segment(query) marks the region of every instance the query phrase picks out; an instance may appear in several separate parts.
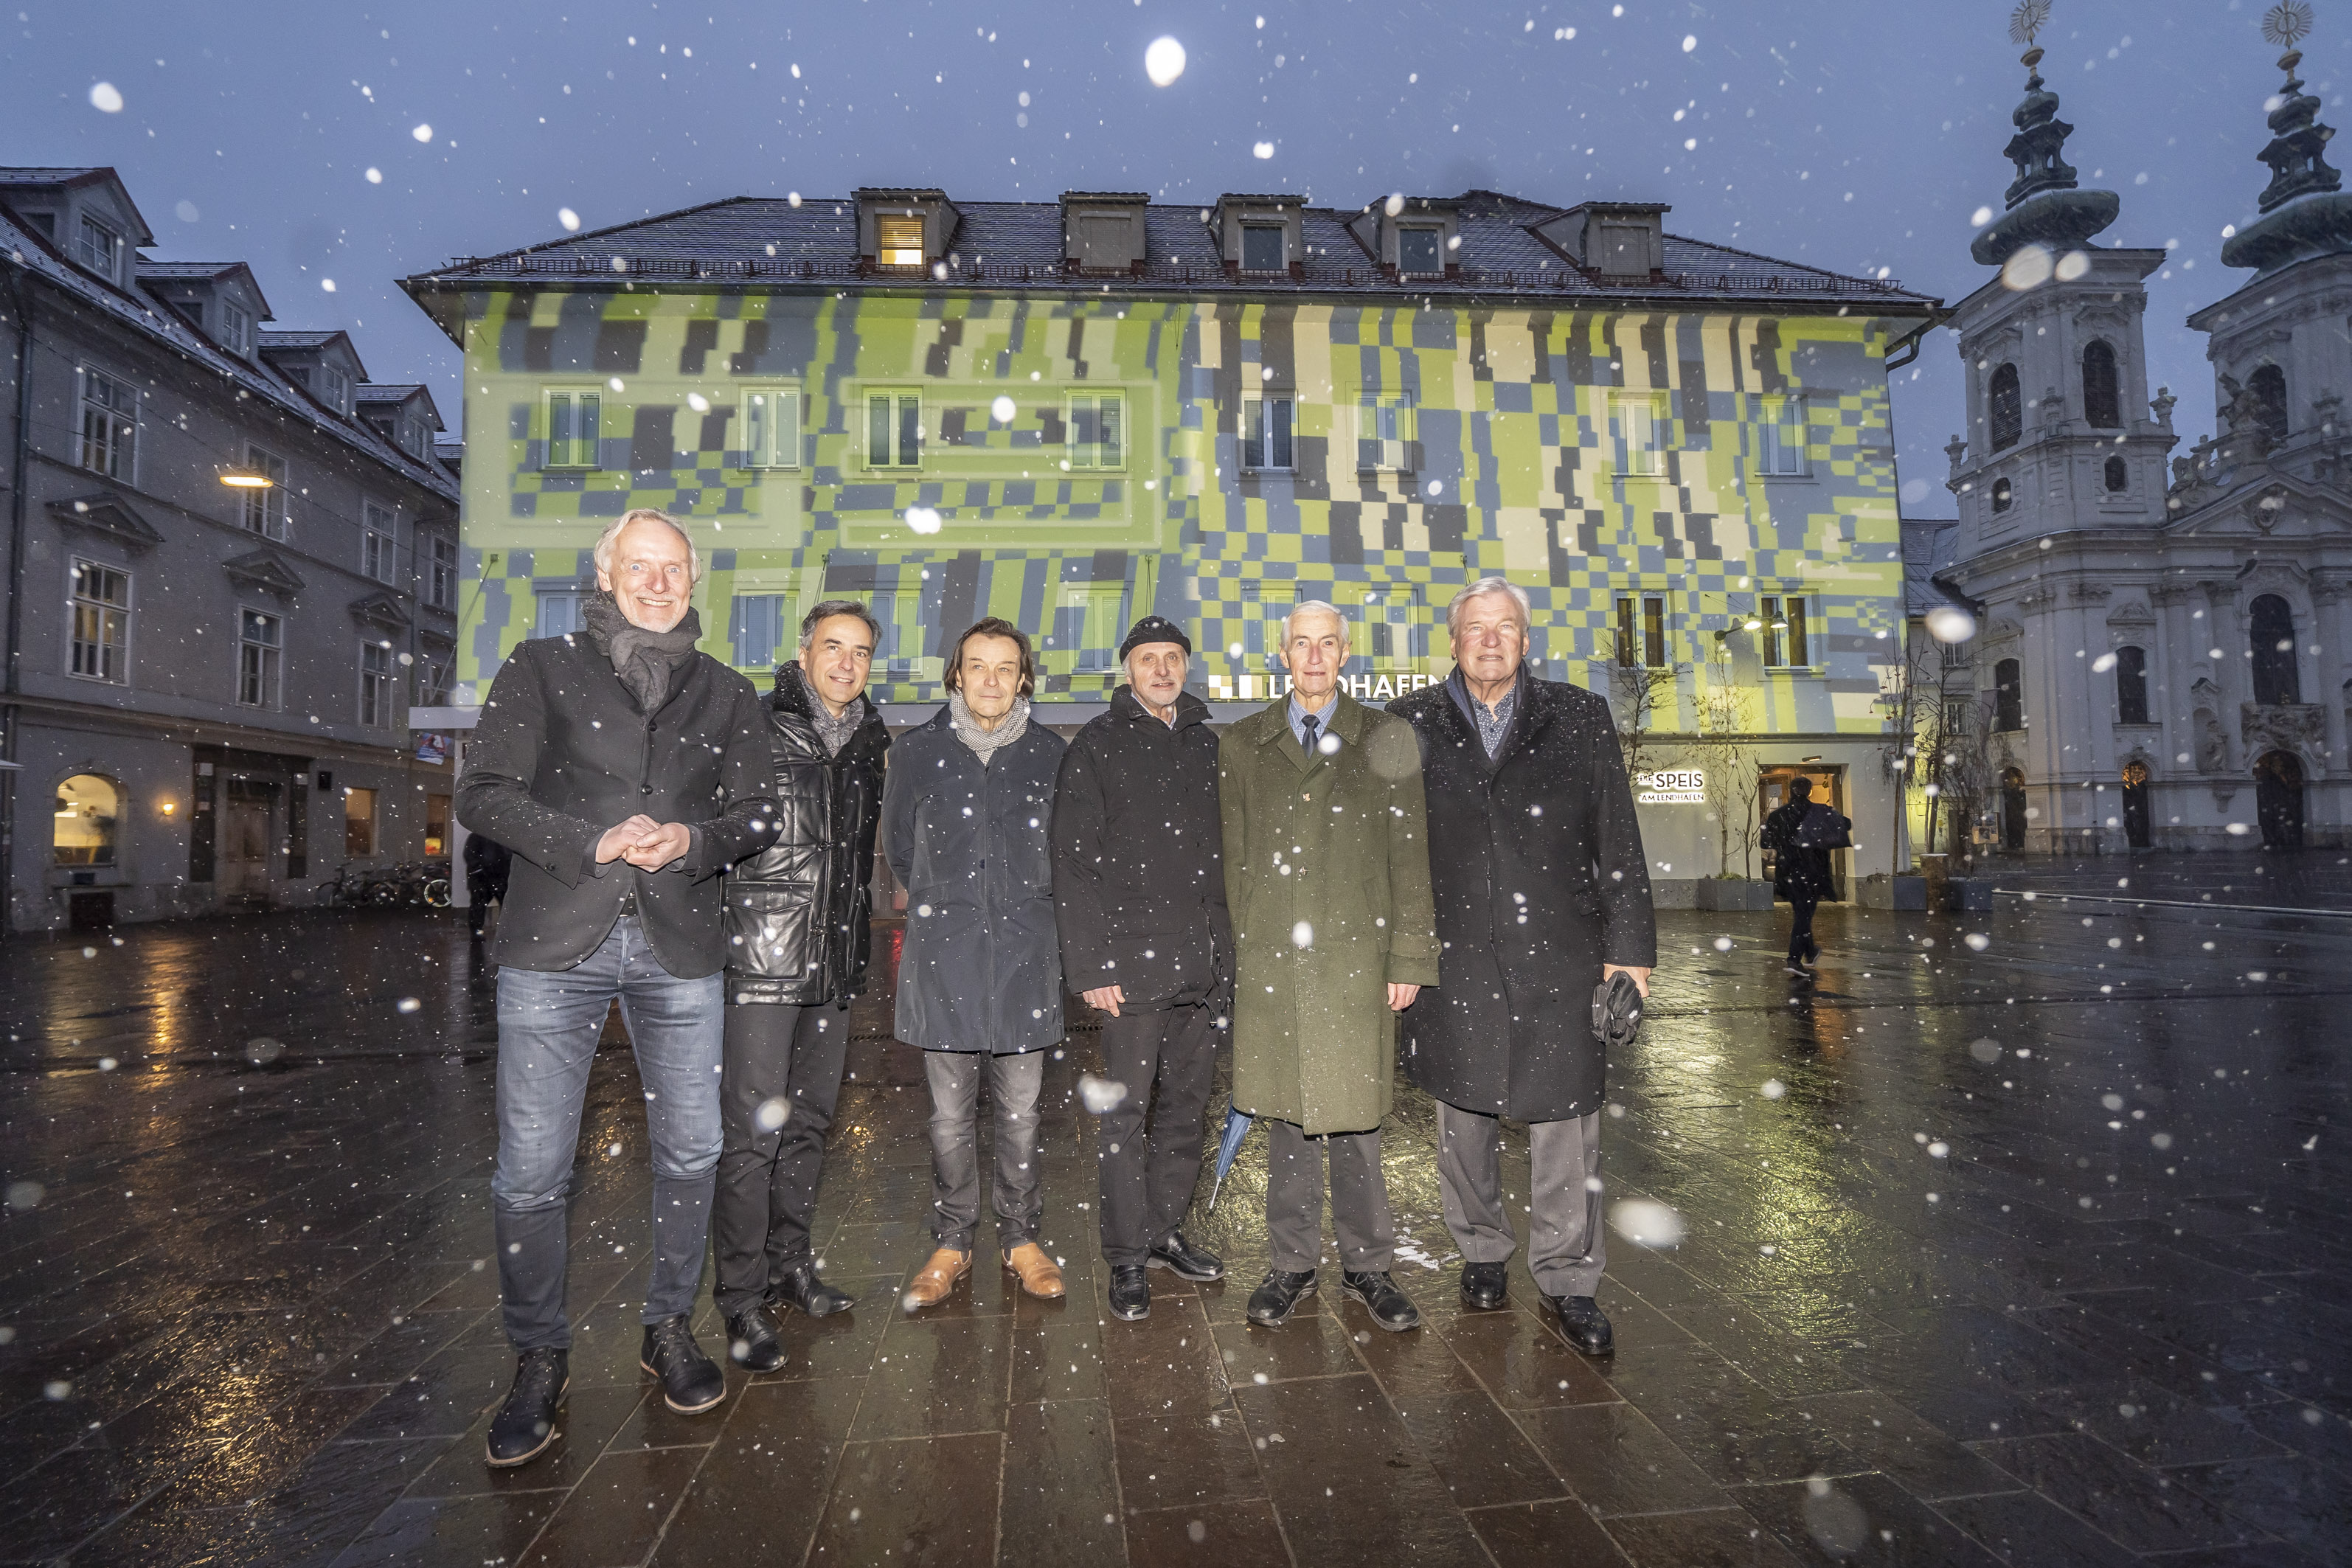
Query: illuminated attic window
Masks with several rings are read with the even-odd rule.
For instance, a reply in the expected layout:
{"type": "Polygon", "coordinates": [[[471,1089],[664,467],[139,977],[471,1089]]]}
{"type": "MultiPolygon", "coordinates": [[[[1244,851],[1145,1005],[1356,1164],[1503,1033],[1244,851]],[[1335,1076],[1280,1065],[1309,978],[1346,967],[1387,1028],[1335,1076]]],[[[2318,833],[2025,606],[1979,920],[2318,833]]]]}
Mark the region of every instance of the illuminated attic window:
{"type": "Polygon", "coordinates": [[[925,264],[926,258],[923,243],[923,220],[919,216],[885,216],[877,217],[877,263],[882,266],[919,268],[925,264]]]}

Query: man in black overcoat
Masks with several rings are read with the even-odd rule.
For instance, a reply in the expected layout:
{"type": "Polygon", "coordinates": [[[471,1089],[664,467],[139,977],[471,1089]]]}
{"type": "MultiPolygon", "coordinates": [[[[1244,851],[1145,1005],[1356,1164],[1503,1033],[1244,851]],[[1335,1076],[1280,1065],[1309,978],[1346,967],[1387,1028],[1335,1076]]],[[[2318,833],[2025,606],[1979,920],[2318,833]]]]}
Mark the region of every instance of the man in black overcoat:
{"type": "Polygon", "coordinates": [[[1500,1116],[1528,1122],[1531,1162],[1529,1268],[1571,1342],[1591,1355],[1612,1348],[1612,1328],[1593,1298],[1603,1267],[1600,1133],[1605,1057],[1591,1028],[1591,994],[1608,974],[1625,970],[1646,995],[1656,947],[1649,883],[1627,775],[1607,700],[1575,686],[1539,679],[1527,668],[1530,616],[1526,595],[1503,578],[1471,584],[1448,607],[1456,668],[1445,682],[1399,698],[1389,709],[1412,724],[1421,741],[1440,961],[1439,985],[1402,1016],[1407,1075],[1439,1102],[1441,1191],[1447,1225],[1465,1259],[1460,1288],[1472,1307],[1500,1308],[1516,1237],[1500,1180],[1500,1116]]]}
{"type": "Polygon", "coordinates": [[[1150,1314],[1149,1267],[1165,1268],[1190,1280],[1221,1279],[1222,1260],[1189,1243],[1179,1227],[1190,1205],[1202,1155],[1202,1117],[1213,1082],[1217,1016],[1226,1011],[1234,967],[1218,806],[1218,742],[1204,701],[1183,689],[1192,645],[1181,628],[1155,615],[1136,623],[1119,649],[1129,679],[1071,743],[1060,765],[1052,832],[1054,886],[1066,983],[1103,1015],[1105,1073],[1125,1094],[1103,1114],[1099,1130],[1100,1241],[1111,1274],[1108,1295],[1113,1315],[1133,1321],[1150,1314]]]}

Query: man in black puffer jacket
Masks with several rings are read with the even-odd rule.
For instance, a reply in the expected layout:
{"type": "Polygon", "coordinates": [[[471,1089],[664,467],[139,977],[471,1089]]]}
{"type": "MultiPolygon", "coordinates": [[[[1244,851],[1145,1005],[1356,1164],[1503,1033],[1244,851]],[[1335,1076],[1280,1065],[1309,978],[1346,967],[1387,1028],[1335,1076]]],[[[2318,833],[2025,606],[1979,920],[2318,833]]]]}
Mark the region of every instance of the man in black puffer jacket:
{"type": "Polygon", "coordinates": [[[1066,983],[1102,1014],[1105,1074],[1125,1090],[1098,1127],[1101,1247],[1111,1272],[1108,1300],[1116,1317],[1138,1321],[1150,1310],[1147,1267],[1161,1267],[1194,1281],[1222,1278],[1222,1261],[1189,1243],[1181,1231],[1202,1162],[1202,1113],[1211,1089],[1218,1017],[1229,1009],[1234,951],[1225,890],[1218,802],[1218,744],[1204,701],[1182,689],[1191,647],[1182,629],[1155,615],[1138,621],[1119,650],[1130,681],[1115,690],[1108,712],[1085,725],[1061,762],[1052,833],[1055,892],[1066,983]]]}
{"type": "Polygon", "coordinates": [[[732,1357],[752,1373],[774,1371],[784,1359],[766,1308],[789,1304],[815,1318],[850,1307],[852,1298],[821,1281],[811,1256],[810,1226],[844,1068],[850,1000],[863,990],[870,949],[871,881],[888,730],[864,693],[880,626],[864,604],[831,599],[816,605],[802,622],[798,660],[778,667],[767,718],[781,835],[772,847],[735,867],[728,881],[725,1061],[720,1092],[723,1141],[713,1222],[717,1257],[716,1301],[725,1318],[732,1357]]]}

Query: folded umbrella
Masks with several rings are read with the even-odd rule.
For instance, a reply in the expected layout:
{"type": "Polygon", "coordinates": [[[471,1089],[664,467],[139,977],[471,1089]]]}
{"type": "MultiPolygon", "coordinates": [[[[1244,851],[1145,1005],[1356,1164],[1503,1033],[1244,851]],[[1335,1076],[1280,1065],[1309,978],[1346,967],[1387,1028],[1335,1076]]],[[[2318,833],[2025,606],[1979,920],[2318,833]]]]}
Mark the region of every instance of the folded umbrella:
{"type": "Polygon", "coordinates": [[[1233,1107],[1230,1102],[1219,1144],[1214,1168],[1212,1191],[1208,1205],[1209,1211],[1213,1212],[1221,1185],[1235,1159],[1240,1146],[1253,1123],[1253,1118],[1233,1107]]]}

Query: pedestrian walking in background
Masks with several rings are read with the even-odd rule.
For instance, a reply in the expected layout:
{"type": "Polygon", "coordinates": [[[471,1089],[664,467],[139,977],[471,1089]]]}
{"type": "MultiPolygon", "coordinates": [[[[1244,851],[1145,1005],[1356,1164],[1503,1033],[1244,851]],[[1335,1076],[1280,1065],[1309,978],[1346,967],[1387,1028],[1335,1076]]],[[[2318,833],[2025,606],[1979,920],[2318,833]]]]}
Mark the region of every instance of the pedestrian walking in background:
{"type": "Polygon", "coordinates": [[[1245,1309],[1251,1323],[1280,1325],[1318,1282],[1327,1152],[1344,1293],[1363,1303],[1379,1327],[1398,1331],[1419,1326],[1419,1310],[1390,1278],[1396,1237],[1382,1171],[1381,1126],[1391,1105],[1397,1013],[1412,1005],[1419,988],[1438,982],[1421,767],[1412,730],[1403,721],[1366,709],[1337,688],[1349,654],[1348,624],[1334,605],[1307,600],[1285,617],[1281,657],[1293,682],[1290,693],[1225,730],[1219,744],[1223,856],[1237,952],[1234,1082],[1234,1108],[1268,1123],[1267,1215],[1272,1266],[1245,1309]]]}
{"type": "Polygon", "coordinates": [[[990,616],[959,637],[945,667],[949,700],[938,715],[898,740],[884,792],[884,853],[909,900],[896,1000],[895,1037],[922,1049],[931,1100],[935,1249],[905,1294],[910,1309],[938,1305],[970,1270],[980,1209],[977,1108],[983,1078],[993,1107],[993,1205],[1003,1260],[1030,1295],[1053,1300],[1066,1291],[1060,1269],[1043,1248],[1038,1100],[1046,1049],[1064,1038],[1062,971],[1053,900],[1050,826],[1065,742],[1030,719],[1036,665],[1026,636],[1008,622],[990,616]]]}
{"type": "Polygon", "coordinates": [[[1060,766],[1053,820],[1054,887],[1065,973],[1090,1006],[1108,1016],[1101,1032],[1105,1075],[1125,1092],[1099,1121],[1100,1235],[1113,1315],[1132,1321],[1150,1313],[1149,1267],[1200,1282],[1223,1277],[1223,1261],[1189,1242],[1181,1230],[1200,1171],[1219,1016],[1229,1007],[1234,945],[1227,907],[1218,805],[1217,742],[1204,701],[1183,689],[1192,645],[1181,627],[1154,615],[1138,622],[1118,649],[1129,679],[1070,744],[1060,766]]]}
{"type": "Polygon", "coordinates": [[[516,863],[491,955],[499,971],[498,1160],[491,1184],[504,1328],[520,1360],[513,1387],[487,1433],[491,1465],[520,1465],[547,1447],[568,1376],[567,1224],[573,1163],[596,1045],[613,1003],[619,1001],[643,1081],[653,1164],[653,1268],[642,1311],[641,1365],[658,1378],[671,1410],[696,1415],[724,1399],[724,1375],[698,1346],[688,1324],[707,1247],[713,1180],[720,1150],[721,872],[775,837],[766,721],[751,682],[696,648],[702,628],[689,600],[701,560],[680,524],[661,512],[639,509],[619,518],[593,546],[598,585],[581,632],[522,642],[496,675],[467,753],[456,806],[464,826],[511,847],[516,863]]]}
{"type": "Polygon", "coordinates": [[[873,858],[889,736],[880,714],[864,695],[880,628],[868,607],[853,600],[824,600],[803,619],[797,660],[779,666],[766,711],[770,784],[780,831],[772,846],[738,865],[728,878],[725,1058],[719,1095],[723,1140],[713,1218],[717,1274],[715,1293],[734,1359],[754,1373],[775,1371],[784,1359],[768,1309],[789,1306],[815,1318],[850,1308],[853,1299],[821,1279],[812,1257],[811,1228],[826,1144],[845,1070],[850,1001],[865,988],[870,950],[873,858]]]}
{"type": "Polygon", "coordinates": [[[1473,1309],[1502,1308],[1517,1237],[1501,1177],[1501,1116],[1529,1125],[1528,1268],[1571,1342],[1591,1355],[1612,1348],[1612,1328],[1594,1297],[1605,1264],[1600,1152],[1606,1047],[1589,1026],[1591,993],[1610,974],[1627,972],[1645,996],[1655,957],[1654,921],[1643,847],[1612,715],[1605,700],[1573,685],[1539,679],[1528,666],[1530,614],[1523,590],[1492,576],[1467,586],[1447,609],[1456,668],[1445,682],[1399,698],[1388,710],[1412,723],[1421,743],[1439,958],[1439,984],[1402,1016],[1406,1073],[1438,1102],[1440,1188],[1446,1224],[1464,1258],[1460,1294],[1473,1309]]]}
{"type": "Polygon", "coordinates": [[[1836,883],[1830,851],[1850,846],[1851,821],[1824,804],[1811,801],[1812,781],[1799,775],[1789,784],[1789,801],[1768,816],[1759,837],[1761,845],[1775,853],[1774,890],[1792,907],[1792,921],[1785,971],[1794,977],[1811,978],[1821,950],[1811,931],[1818,901],[1834,893],[1836,883]]]}
{"type": "Polygon", "coordinates": [[[511,872],[512,853],[484,834],[469,833],[463,855],[467,890],[467,911],[470,938],[482,941],[492,905],[504,902],[511,872]]]}

